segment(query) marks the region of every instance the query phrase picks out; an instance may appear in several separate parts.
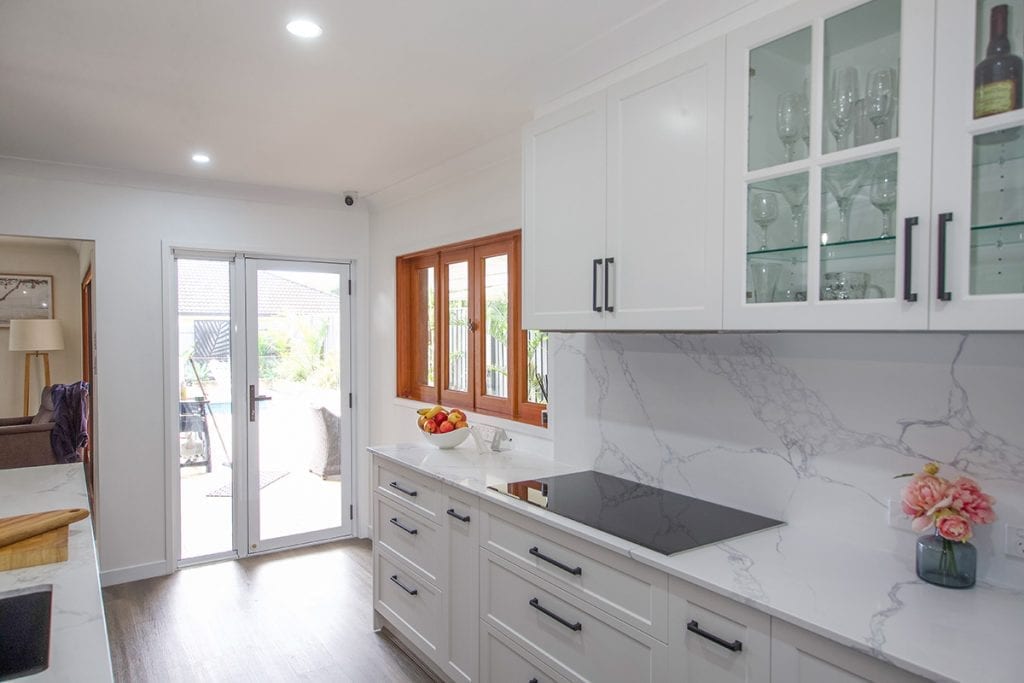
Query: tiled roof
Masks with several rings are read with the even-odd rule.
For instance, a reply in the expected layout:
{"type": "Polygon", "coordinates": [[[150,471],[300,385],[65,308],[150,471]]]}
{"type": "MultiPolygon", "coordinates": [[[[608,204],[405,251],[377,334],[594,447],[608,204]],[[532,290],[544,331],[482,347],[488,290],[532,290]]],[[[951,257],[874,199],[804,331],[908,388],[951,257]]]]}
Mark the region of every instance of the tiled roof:
{"type": "MultiPolygon", "coordinates": [[[[229,316],[228,263],[220,261],[178,260],[178,315],[224,317],[229,316]]],[[[339,311],[339,297],[277,275],[272,271],[260,271],[259,282],[259,316],[298,315],[336,315],[339,311]]]]}

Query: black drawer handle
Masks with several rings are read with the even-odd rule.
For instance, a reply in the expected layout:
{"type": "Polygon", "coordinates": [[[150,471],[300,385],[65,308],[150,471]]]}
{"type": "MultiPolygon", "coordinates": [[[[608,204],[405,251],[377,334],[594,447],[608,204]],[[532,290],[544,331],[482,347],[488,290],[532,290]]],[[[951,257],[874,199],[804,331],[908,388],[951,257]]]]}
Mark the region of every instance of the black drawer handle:
{"type": "Polygon", "coordinates": [[[599,267],[603,262],[603,259],[593,259],[592,276],[592,310],[599,313],[602,311],[602,307],[598,303],[598,294],[597,275],[599,267]]]}
{"type": "Polygon", "coordinates": [[[907,217],[904,222],[904,270],[903,299],[907,302],[916,302],[918,299],[918,295],[912,291],[912,237],[913,227],[918,224],[918,217],[907,217]]]}
{"type": "Polygon", "coordinates": [[[390,580],[401,588],[410,595],[414,596],[418,595],[418,589],[411,589],[403,584],[399,579],[397,575],[391,575],[390,580]]]}
{"type": "Polygon", "coordinates": [[[572,623],[554,613],[540,605],[538,598],[534,598],[529,601],[530,606],[534,608],[568,628],[577,632],[582,630],[582,626],[580,622],[572,623]]]}
{"type": "Polygon", "coordinates": [[[699,628],[699,623],[695,620],[690,620],[687,625],[687,630],[713,642],[722,647],[734,652],[742,651],[742,642],[736,639],[731,643],[713,634],[699,628]]]}
{"type": "Polygon", "coordinates": [[[389,522],[411,535],[418,535],[418,529],[412,529],[406,526],[399,522],[398,518],[391,518],[389,522]]]}
{"type": "Polygon", "coordinates": [[[604,268],[604,310],[608,312],[614,312],[614,306],[609,305],[610,298],[609,294],[610,282],[610,266],[614,264],[614,257],[609,257],[605,259],[604,268]]]}
{"type": "Polygon", "coordinates": [[[457,519],[462,522],[469,523],[471,519],[469,515],[462,516],[455,512],[455,511],[452,507],[445,512],[450,516],[457,519]]]}
{"type": "Polygon", "coordinates": [[[416,497],[418,494],[416,490],[410,490],[402,487],[397,481],[394,481],[389,484],[389,486],[411,497],[416,497]]]}
{"type": "Polygon", "coordinates": [[[529,554],[537,557],[573,575],[578,576],[582,574],[582,568],[578,566],[576,567],[571,567],[543,554],[539,552],[539,548],[535,546],[529,549],[529,554]]]}
{"type": "Polygon", "coordinates": [[[947,224],[953,220],[953,214],[950,212],[938,214],[938,247],[937,282],[937,300],[947,302],[952,299],[952,294],[946,288],[947,230],[947,224]]]}

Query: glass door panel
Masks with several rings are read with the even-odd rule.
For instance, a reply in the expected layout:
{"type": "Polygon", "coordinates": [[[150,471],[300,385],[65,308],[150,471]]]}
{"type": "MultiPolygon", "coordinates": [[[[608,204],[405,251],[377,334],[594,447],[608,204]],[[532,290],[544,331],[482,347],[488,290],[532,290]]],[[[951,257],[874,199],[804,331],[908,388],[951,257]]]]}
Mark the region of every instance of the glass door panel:
{"type": "Polygon", "coordinates": [[[339,536],[349,532],[351,495],[347,394],[351,391],[349,367],[348,265],[306,264],[248,260],[248,324],[250,332],[249,386],[250,454],[249,467],[250,551],[260,551],[339,536]]]}
{"type": "Polygon", "coordinates": [[[469,261],[461,261],[447,264],[446,268],[447,288],[447,366],[448,370],[447,387],[448,391],[468,392],[470,377],[469,354],[470,319],[469,308],[469,261]]]}
{"type": "Polygon", "coordinates": [[[811,60],[811,31],[809,27],[753,49],[749,54],[748,129],[748,170],[755,170],[807,158],[809,154],[809,131],[808,82],[811,60]]]}
{"type": "Polygon", "coordinates": [[[501,254],[483,259],[484,275],[484,342],[485,352],[484,395],[505,399],[509,398],[508,350],[509,346],[509,281],[508,254],[501,254]]]}
{"type": "Polygon", "coordinates": [[[969,292],[973,295],[1006,294],[1024,294],[1024,127],[1017,126],[993,132],[974,136],[973,145],[969,292]]]}
{"type": "Polygon", "coordinates": [[[414,305],[415,311],[426,311],[425,318],[417,321],[416,330],[416,351],[413,355],[416,365],[414,369],[415,383],[420,386],[434,387],[436,382],[435,352],[436,348],[435,310],[436,300],[435,281],[435,267],[418,268],[415,272],[414,292],[417,300],[414,305]]]}
{"type": "Polygon", "coordinates": [[[822,98],[822,151],[828,153],[897,137],[900,69],[900,35],[901,3],[891,0],[874,0],[826,20],[824,26],[824,60],[822,98]]]}
{"type": "Polygon", "coordinates": [[[753,183],[748,186],[747,303],[753,304],[786,301],[805,301],[807,296],[807,226],[808,172],[753,183]]]}

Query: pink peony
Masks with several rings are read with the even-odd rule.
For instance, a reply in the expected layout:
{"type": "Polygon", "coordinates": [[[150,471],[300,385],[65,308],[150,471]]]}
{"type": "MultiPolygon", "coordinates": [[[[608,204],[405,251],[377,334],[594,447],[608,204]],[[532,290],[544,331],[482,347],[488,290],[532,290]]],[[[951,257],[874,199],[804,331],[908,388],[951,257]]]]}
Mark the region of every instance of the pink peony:
{"type": "Polygon", "coordinates": [[[933,518],[929,515],[920,515],[912,519],[911,526],[912,530],[917,533],[922,533],[928,530],[933,524],[933,518]]]}
{"type": "Polygon", "coordinates": [[[955,512],[949,510],[945,510],[937,515],[936,520],[936,527],[940,536],[950,541],[965,542],[971,538],[972,534],[970,521],[966,518],[955,512]]]}
{"type": "Polygon", "coordinates": [[[992,506],[995,502],[994,498],[982,492],[976,481],[966,477],[960,477],[951,483],[948,491],[951,498],[950,507],[974,523],[979,524],[985,524],[992,523],[996,518],[992,506]]]}
{"type": "Polygon", "coordinates": [[[942,478],[929,473],[921,473],[913,476],[911,480],[902,490],[902,511],[910,517],[918,518],[924,516],[931,517],[939,508],[947,506],[952,502],[947,494],[948,482],[942,478]]]}

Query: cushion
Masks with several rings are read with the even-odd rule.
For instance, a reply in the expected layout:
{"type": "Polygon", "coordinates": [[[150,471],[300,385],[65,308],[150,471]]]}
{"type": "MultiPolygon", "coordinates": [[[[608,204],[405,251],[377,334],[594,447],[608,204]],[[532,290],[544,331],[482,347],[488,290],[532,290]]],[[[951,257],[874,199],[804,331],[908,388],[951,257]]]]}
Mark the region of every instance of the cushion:
{"type": "Polygon", "coordinates": [[[42,390],[39,409],[37,413],[33,418],[31,423],[36,424],[52,422],[54,419],[54,412],[55,408],[51,391],[51,387],[47,386],[42,390]]]}

